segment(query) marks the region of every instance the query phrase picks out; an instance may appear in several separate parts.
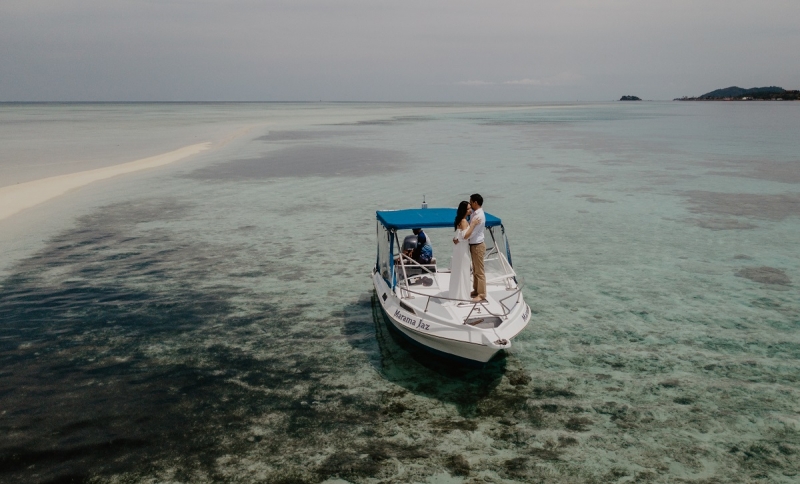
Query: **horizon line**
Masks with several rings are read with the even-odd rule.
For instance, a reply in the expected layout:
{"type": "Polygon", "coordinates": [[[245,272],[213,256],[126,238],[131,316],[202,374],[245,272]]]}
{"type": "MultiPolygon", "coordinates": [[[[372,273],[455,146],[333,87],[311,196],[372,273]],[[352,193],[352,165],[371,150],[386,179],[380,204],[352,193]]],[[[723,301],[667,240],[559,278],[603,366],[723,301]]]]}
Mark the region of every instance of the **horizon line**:
{"type": "MultiPolygon", "coordinates": [[[[589,100],[578,99],[572,100],[530,101],[385,101],[343,100],[333,101],[321,100],[311,101],[307,100],[273,101],[260,100],[256,101],[224,101],[214,100],[166,101],[158,100],[136,101],[123,100],[105,101],[61,101],[57,100],[37,101],[0,101],[0,104],[156,104],[267,104],[295,104],[299,103],[308,104],[366,104],[373,103],[396,104],[520,104],[557,103],[592,102],[618,102],[620,99],[595,99],[589,100]]],[[[674,99],[642,99],[642,101],[671,101],[674,99]]]]}

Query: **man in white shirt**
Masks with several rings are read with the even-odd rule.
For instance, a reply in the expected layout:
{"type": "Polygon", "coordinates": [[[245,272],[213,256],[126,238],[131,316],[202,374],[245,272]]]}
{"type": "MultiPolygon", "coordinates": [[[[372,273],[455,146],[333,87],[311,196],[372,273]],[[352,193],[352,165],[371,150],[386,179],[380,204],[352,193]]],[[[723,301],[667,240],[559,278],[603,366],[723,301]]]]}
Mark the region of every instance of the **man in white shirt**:
{"type": "Polygon", "coordinates": [[[474,228],[469,239],[468,239],[473,268],[473,290],[471,294],[473,301],[481,301],[486,299],[486,281],[484,265],[484,260],[486,249],[484,241],[485,223],[486,219],[482,208],[483,200],[481,194],[472,194],[470,198],[469,202],[473,212],[471,217],[473,221],[480,218],[480,220],[474,228]]]}

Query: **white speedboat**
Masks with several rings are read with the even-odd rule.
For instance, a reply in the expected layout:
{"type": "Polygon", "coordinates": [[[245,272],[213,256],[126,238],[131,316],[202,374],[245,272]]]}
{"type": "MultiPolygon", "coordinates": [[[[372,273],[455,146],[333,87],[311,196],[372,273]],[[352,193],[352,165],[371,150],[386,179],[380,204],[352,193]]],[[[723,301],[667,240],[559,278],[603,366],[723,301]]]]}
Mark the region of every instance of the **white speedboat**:
{"type": "MultiPolygon", "coordinates": [[[[479,302],[451,298],[448,293],[450,274],[449,268],[439,266],[434,258],[431,264],[421,265],[402,253],[399,231],[410,231],[414,228],[452,228],[456,213],[454,208],[422,208],[387,211],[377,211],[377,258],[372,277],[378,300],[389,321],[407,340],[436,354],[471,364],[486,364],[498,351],[510,349],[513,338],[523,330],[530,321],[531,311],[523,299],[520,281],[512,267],[510,251],[504,228],[499,218],[486,213],[486,247],[485,266],[487,289],[486,300],[479,302]]],[[[445,251],[449,262],[452,246],[449,240],[438,245],[440,254],[445,251]]]]}

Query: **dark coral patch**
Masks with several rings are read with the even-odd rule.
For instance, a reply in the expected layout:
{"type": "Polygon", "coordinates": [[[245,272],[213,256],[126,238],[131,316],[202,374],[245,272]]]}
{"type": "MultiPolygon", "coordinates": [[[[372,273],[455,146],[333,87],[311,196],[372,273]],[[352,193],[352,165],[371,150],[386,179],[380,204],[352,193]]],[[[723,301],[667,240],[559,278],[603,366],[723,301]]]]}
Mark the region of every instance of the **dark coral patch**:
{"type": "Polygon", "coordinates": [[[469,463],[466,458],[461,455],[453,455],[448,458],[444,466],[449,470],[452,475],[459,476],[468,476],[470,472],[471,468],[469,463]]]}
{"type": "Polygon", "coordinates": [[[515,386],[526,385],[532,381],[531,377],[524,371],[514,371],[512,372],[508,372],[507,376],[511,385],[515,386]]]}
{"type": "Polygon", "coordinates": [[[472,420],[462,419],[464,420],[448,419],[443,419],[433,422],[433,427],[440,430],[460,430],[467,431],[471,432],[476,430],[478,426],[476,421],[472,420]]]}
{"type": "Polygon", "coordinates": [[[576,394],[570,390],[553,387],[550,386],[546,387],[538,387],[534,388],[533,393],[537,398],[571,398],[576,396],[576,394]]]}
{"type": "Polygon", "coordinates": [[[736,276],[746,278],[755,282],[766,284],[783,285],[787,285],[791,284],[791,280],[783,270],[770,267],[763,266],[761,267],[751,267],[742,269],[736,273],[736,276]]]}
{"type": "Polygon", "coordinates": [[[590,425],[594,422],[585,417],[571,417],[565,424],[565,428],[574,431],[580,432],[584,432],[588,430],[588,425],[590,425]]]}
{"type": "Polygon", "coordinates": [[[675,388],[681,385],[677,379],[667,379],[669,380],[662,381],[659,385],[665,388],[675,388]]]}
{"type": "Polygon", "coordinates": [[[692,222],[696,225],[700,227],[716,231],[727,230],[746,230],[758,228],[758,226],[748,222],[742,222],[736,219],[724,218],[706,218],[702,219],[693,219],[692,222]]]}
{"type": "Polygon", "coordinates": [[[689,191],[684,193],[690,206],[689,210],[693,213],[704,214],[715,214],[742,217],[748,217],[772,220],[781,220],[791,216],[800,216],[800,195],[790,194],[767,195],[743,193],[729,193],[702,191],[689,191]]]}
{"type": "Polygon", "coordinates": [[[335,453],[331,455],[318,467],[316,471],[320,476],[325,478],[330,477],[355,478],[375,476],[380,470],[380,461],[375,459],[370,455],[363,457],[353,452],[348,452],[344,451],[335,453]]]}

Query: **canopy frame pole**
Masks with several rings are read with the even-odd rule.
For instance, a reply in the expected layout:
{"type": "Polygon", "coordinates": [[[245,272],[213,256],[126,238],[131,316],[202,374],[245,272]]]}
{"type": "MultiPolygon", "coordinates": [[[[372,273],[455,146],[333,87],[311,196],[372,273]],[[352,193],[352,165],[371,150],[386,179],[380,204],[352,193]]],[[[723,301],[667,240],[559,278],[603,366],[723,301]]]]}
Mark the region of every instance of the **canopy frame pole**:
{"type": "MultiPolygon", "coordinates": [[[[405,289],[401,286],[400,292],[401,292],[401,298],[406,299],[413,299],[414,297],[410,295],[407,287],[408,283],[408,278],[406,268],[404,261],[404,255],[402,252],[402,248],[399,242],[399,238],[396,231],[392,231],[394,232],[395,240],[397,242],[398,250],[400,257],[400,263],[403,273],[403,280],[405,283],[405,289]],[[402,292],[404,289],[406,292],[406,297],[402,297],[402,292]]],[[[394,256],[392,253],[392,259],[394,256]]]]}

